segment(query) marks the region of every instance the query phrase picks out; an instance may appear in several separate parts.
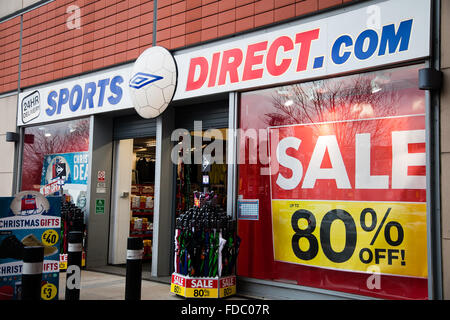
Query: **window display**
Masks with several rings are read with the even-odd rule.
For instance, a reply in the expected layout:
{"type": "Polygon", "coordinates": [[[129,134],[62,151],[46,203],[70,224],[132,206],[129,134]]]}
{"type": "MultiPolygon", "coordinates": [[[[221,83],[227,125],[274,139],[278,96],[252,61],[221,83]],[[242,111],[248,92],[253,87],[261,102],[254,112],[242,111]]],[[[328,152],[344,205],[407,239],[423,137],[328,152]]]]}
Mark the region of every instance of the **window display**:
{"type": "Polygon", "coordinates": [[[240,127],[242,131],[239,154],[238,232],[242,242],[238,271],[240,276],[277,281],[380,298],[397,299],[427,299],[428,292],[426,217],[425,93],[418,89],[418,65],[373,72],[242,93],[240,107],[240,127]]]}
{"type": "Polygon", "coordinates": [[[212,192],[194,192],[195,205],[179,215],[176,220],[174,241],[175,245],[174,260],[174,270],[171,283],[171,292],[184,297],[205,298],[222,298],[236,294],[236,286],[235,267],[239,251],[240,240],[236,232],[236,221],[231,218],[217,202],[217,196],[212,192]]]}
{"type": "Polygon", "coordinates": [[[87,153],[89,149],[89,118],[69,121],[25,128],[24,148],[23,153],[22,173],[21,190],[31,190],[40,191],[46,195],[54,193],[62,185],[65,190],[70,189],[69,193],[71,194],[75,201],[81,205],[86,194],[88,177],[87,177],[89,161],[87,153]]]}

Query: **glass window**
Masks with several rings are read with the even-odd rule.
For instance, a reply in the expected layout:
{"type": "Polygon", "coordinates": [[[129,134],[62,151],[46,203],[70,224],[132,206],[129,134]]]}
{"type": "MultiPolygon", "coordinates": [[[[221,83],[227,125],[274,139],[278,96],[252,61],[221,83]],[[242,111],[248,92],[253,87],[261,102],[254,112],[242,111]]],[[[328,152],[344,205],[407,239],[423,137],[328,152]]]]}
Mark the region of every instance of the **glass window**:
{"type": "Polygon", "coordinates": [[[89,158],[88,160],[89,138],[89,119],[74,120],[25,128],[24,147],[23,151],[22,174],[21,190],[34,190],[39,191],[45,195],[54,194],[62,186],[65,193],[72,196],[75,204],[85,207],[87,187],[89,158]]]}
{"type": "Polygon", "coordinates": [[[427,278],[425,140],[425,93],[418,89],[418,66],[411,66],[242,93],[240,101],[240,127],[238,217],[238,231],[242,240],[239,256],[238,275],[389,299],[427,299],[427,278]]]}

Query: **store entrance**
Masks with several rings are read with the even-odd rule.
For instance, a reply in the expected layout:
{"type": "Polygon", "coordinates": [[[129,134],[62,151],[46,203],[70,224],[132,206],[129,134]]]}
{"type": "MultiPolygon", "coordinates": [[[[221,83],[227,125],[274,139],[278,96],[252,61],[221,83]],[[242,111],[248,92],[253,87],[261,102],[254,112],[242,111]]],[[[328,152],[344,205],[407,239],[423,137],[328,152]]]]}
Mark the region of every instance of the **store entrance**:
{"type": "Polygon", "coordinates": [[[226,210],[227,200],[227,166],[226,162],[227,146],[227,128],[215,129],[216,134],[211,140],[210,135],[211,131],[190,131],[191,141],[199,137],[202,137],[201,152],[201,156],[196,156],[195,152],[198,151],[195,146],[189,150],[190,163],[185,163],[182,152],[186,152],[186,149],[179,153],[179,160],[177,166],[176,193],[176,217],[187,210],[198,204],[199,201],[210,201],[214,204],[226,210]],[[215,146],[211,147],[214,142],[215,146]]]}
{"type": "Polygon", "coordinates": [[[151,271],[152,248],[153,232],[154,200],[155,168],[156,157],[155,153],[156,145],[156,137],[150,137],[146,138],[141,138],[133,139],[133,163],[130,202],[130,228],[129,237],[142,237],[144,250],[143,253],[143,270],[151,271]]]}
{"type": "MultiPolygon", "coordinates": [[[[177,229],[184,228],[199,228],[202,222],[213,219],[213,213],[226,212],[227,200],[227,182],[226,145],[227,129],[214,129],[215,133],[214,139],[210,139],[209,131],[191,131],[184,136],[182,140],[187,138],[191,141],[201,138],[203,143],[193,143],[191,147],[184,147],[179,150],[177,167],[176,180],[175,214],[173,224],[177,229]],[[211,148],[214,144],[216,148],[211,148]]],[[[211,261],[199,268],[190,263],[198,260],[194,255],[195,249],[191,254],[192,261],[184,258],[183,250],[178,246],[172,250],[171,271],[179,274],[182,270],[186,270],[185,275],[208,276],[208,269],[213,269],[211,261]]],[[[178,232],[172,242],[180,243],[180,237],[178,232]]],[[[199,245],[201,241],[197,239],[193,242],[199,245]]]]}
{"type": "Polygon", "coordinates": [[[116,140],[115,147],[112,204],[112,216],[110,230],[110,244],[108,264],[114,267],[124,269],[117,272],[125,272],[126,263],[127,241],[128,237],[137,237],[142,238],[144,247],[143,258],[143,275],[150,275],[152,258],[154,195],[156,152],[156,136],[116,140]]]}

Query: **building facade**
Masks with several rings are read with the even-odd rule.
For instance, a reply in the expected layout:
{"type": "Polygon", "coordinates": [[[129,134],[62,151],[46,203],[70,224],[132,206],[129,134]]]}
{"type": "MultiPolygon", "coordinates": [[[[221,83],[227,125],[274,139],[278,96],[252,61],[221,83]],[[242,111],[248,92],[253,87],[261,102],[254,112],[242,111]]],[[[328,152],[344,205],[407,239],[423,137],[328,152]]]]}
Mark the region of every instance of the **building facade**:
{"type": "MultiPolygon", "coordinates": [[[[447,154],[447,69],[450,63],[447,31],[449,6],[446,1],[420,0],[412,8],[406,0],[375,1],[275,0],[99,1],[0,1],[0,76],[0,107],[4,115],[0,121],[1,196],[9,196],[21,190],[37,190],[50,195],[54,182],[50,169],[54,162],[66,161],[72,172],[64,187],[78,204],[85,206],[88,232],[86,268],[125,263],[127,236],[142,236],[151,250],[150,260],[152,276],[168,276],[173,270],[173,237],[176,217],[192,205],[194,191],[207,188],[213,190],[223,208],[236,219],[241,244],[237,265],[238,291],[254,296],[317,299],[448,299],[450,295],[449,258],[450,208],[445,196],[450,180],[446,178],[447,154]],[[144,119],[135,111],[128,88],[135,60],[149,47],[160,46],[170,50],[177,64],[176,94],[168,107],[156,118],[144,119]],[[174,160],[176,142],[182,143],[187,135],[195,163],[174,160]],[[221,150],[226,161],[216,161],[206,172],[201,150],[208,150],[213,135],[215,154],[221,150]]],[[[164,91],[174,83],[168,83],[147,95],[167,100],[164,91]]],[[[152,72],[164,72],[165,60],[152,72]]]]}

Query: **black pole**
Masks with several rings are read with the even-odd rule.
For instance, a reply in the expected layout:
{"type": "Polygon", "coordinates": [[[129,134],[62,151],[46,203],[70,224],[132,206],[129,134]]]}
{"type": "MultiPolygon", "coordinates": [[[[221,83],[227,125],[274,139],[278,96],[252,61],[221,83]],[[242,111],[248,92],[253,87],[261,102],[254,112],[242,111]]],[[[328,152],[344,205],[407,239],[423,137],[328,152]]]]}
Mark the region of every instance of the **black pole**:
{"type": "Polygon", "coordinates": [[[141,293],[142,271],[143,242],[141,238],[133,237],[129,237],[127,243],[127,254],[126,277],[125,296],[125,300],[141,300],[141,293]]]}
{"type": "Polygon", "coordinates": [[[41,300],[41,286],[43,266],[44,252],[44,246],[25,246],[24,251],[22,273],[22,289],[21,300],[41,300]]]}
{"type": "Polygon", "coordinates": [[[80,300],[81,275],[82,251],[82,238],[83,234],[79,231],[70,231],[68,235],[68,261],[66,273],[66,283],[65,300],[80,300]]]}

